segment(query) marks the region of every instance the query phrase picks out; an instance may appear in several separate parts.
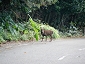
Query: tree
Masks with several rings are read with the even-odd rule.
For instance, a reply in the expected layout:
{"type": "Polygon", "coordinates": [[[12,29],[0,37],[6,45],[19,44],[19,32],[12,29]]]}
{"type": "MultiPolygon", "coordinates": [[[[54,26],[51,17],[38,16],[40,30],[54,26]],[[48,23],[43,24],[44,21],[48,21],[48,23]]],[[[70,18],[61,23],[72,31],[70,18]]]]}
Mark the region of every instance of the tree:
{"type": "Polygon", "coordinates": [[[40,9],[36,10],[34,15],[33,18],[37,18],[41,20],[43,21],[41,22],[48,23],[50,25],[63,31],[64,30],[66,30],[66,28],[70,28],[71,24],[72,21],[74,24],[74,26],[79,27],[83,25],[84,27],[85,23],[85,19],[83,18],[85,18],[84,13],[85,15],[85,1],[83,0],[59,0],[54,4],[46,6],[48,7],[42,6],[41,5],[40,9]]]}

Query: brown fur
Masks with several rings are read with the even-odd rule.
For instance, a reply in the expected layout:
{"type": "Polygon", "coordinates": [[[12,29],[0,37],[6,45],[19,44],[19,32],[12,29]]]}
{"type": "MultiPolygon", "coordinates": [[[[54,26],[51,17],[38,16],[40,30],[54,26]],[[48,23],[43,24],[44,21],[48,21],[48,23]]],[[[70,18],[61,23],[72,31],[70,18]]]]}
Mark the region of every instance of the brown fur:
{"type": "Polygon", "coordinates": [[[47,36],[50,36],[50,41],[52,41],[52,37],[53,31],[44,29],[41,29],[42,41],[43,41],[45,35],[46,37],[46,42],[47,40],[47,36]]]}

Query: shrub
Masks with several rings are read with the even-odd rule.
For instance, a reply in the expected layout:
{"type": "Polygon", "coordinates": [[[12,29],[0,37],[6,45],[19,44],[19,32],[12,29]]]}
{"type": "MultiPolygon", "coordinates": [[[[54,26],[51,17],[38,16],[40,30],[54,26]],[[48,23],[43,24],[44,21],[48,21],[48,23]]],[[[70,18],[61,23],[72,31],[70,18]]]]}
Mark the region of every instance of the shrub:
{"type": "Polygon", "coordinates": [[[0,44],[3,42],[5,42],[4,38],[0,35],[0,44]]]}
{"type": "Polygon", "coordinates": [[[40,28],[39,24],[34,21],[33,20],[31,17],[29,19],[31,26],[34,31],[34,36],[38,42],[39,39],[39,32],[40,28]]]}
{"type": "Polygon", "coordinates": [[[63,32],[61,32],[59,33],[61,37],[77,37],[82,36],[81,33],[82,35],[81,30],[78,30],[78,28],[74,26],[70,26],[69,30],[68,28],[67,31],[63,32]]]}

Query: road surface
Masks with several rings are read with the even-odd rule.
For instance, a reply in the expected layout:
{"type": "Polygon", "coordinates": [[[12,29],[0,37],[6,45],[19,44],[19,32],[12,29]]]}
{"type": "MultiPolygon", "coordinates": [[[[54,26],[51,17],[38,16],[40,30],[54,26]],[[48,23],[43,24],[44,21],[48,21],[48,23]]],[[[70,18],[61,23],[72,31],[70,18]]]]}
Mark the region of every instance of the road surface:
{"type": "Polygon", "coordinates": [[[85,38],[75,38],[73,39],[58,39],[51,42],[47,41],[46,43],[46,41],[40,42],[41,41],[36,42],[24,43],[20,43],[17,45],[8,45],[0,47],[0,64],[85,64],[85,38]]]}

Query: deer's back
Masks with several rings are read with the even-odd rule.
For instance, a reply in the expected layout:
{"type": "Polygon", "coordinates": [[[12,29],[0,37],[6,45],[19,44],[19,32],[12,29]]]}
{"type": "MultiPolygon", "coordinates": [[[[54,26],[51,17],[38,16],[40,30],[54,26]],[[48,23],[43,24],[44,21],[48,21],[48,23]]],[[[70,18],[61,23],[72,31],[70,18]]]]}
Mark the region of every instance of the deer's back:
{"type": "Polygon", "coordinates": [[[53,31],[49,30],[42,29],[41,32],[42,35],[45,36],[52,35],[53,33],[53,31]]]}

